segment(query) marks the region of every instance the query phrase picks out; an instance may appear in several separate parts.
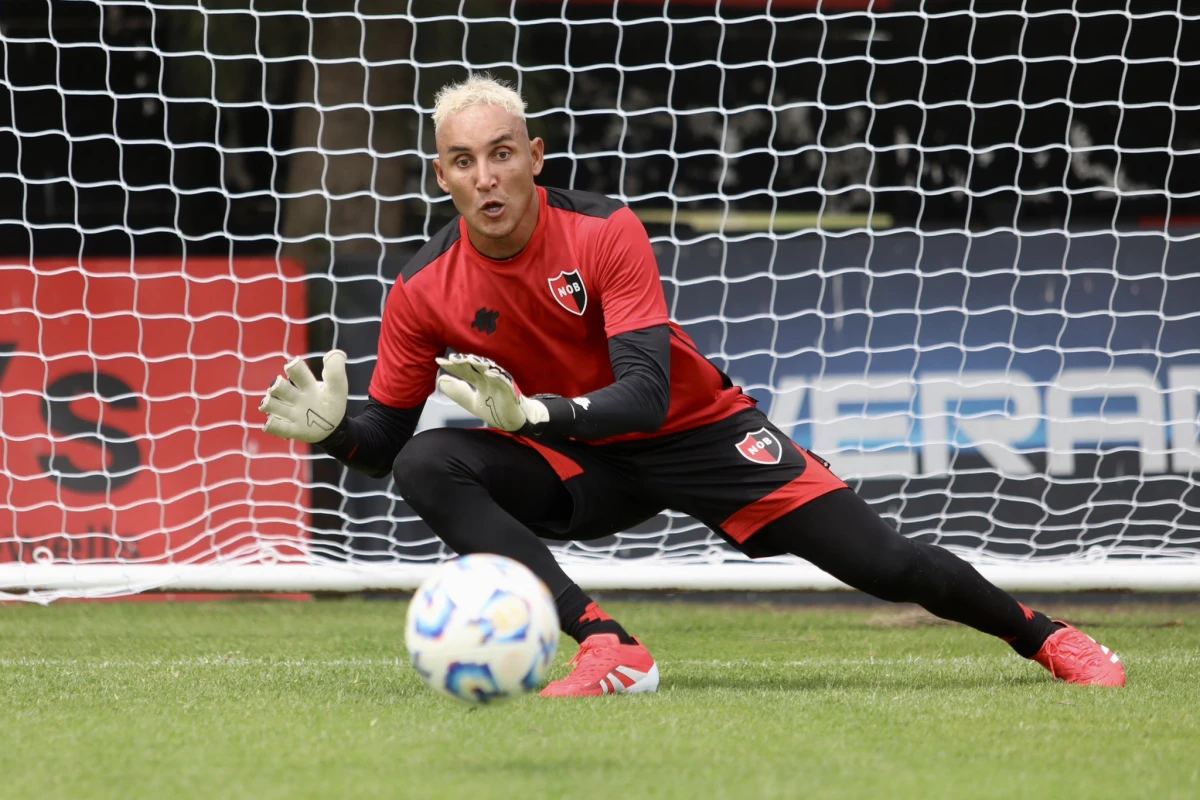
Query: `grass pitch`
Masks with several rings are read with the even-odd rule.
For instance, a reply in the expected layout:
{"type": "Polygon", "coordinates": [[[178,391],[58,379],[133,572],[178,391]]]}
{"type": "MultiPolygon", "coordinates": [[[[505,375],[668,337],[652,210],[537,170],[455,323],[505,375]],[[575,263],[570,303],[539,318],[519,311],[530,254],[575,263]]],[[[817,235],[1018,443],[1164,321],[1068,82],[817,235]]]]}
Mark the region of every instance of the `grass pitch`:
{"type": "MultiPolygon", "coordinates": [[[[1042,669],[1015,656],[999,642],[959,626],[927,625],[928,618],[891,607],[838,609],[611,602],[604,606],[651,646],[664,676],[660,694],[552,702],[531,696],[507,706],[473,711],[426,690],[404,656],[402,603],[346,600],[314,603],[92,604],[0,608],[0,796],[18,798],[463,798],[842,797],[1200,797],[1200,605],[1073,609],[1064,605],[1047,609],[1077,623],[1123,655],[1132,685],[1123,691],[1054,685],[1042,669]]],[[[554,677],[560,676],[575,646],[564,640],[554,677]]]]}

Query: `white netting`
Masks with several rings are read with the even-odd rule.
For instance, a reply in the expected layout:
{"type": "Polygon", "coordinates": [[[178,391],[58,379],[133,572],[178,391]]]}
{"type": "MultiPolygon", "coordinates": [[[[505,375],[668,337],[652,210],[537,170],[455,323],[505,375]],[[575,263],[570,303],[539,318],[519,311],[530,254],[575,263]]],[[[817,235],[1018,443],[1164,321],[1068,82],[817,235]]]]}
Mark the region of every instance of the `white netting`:
{"type": "MultiPolygon", "coordinates": [[[[980,562],[1031,565],[1082,558],[1098,585],[1122,585],[1121,565],[1158,556],[1200,557],[1198,398],[1200,384],[1200,238],[1187,226],[1200,220],[1200,17],[1175,2],[527,2],[402,2],[398,0],[163,0],[149,3],[29,3],[0,9],[5,70],[0,92],[0,286],[0,588],[92,586],[90,593],[162,586],[314,586],[403,585],[446,552],[384,483],[354,475],[258,432],[260,396],[292,353],[350,352],[352,390],[361,402],[370,374],[383,296],[405,258],[454,213],[432,178],[432,93],[475,68],[514,80],[529,98],[531,131],[547,139],[545,183],[621,196],[651,231],[674,318],[801,443],[819,453],[906,533],[951,546],[980,562]],[[276,583],[254,564],[307,565],[276,583]],[[357,573],[326,559],[372,562],[357,573]]],[[[590,575],[627,574],[627,585],[655,585],[647,566],[714,564],[703,581],[664,570],[662,585],[800,585],[820,578],[726,564],[741,559],[692,519],[668,513],[629,532],[561,551],[590,575]]],[[[464,424],[456,407],[435,398],[422,425],[464,424]]]]}

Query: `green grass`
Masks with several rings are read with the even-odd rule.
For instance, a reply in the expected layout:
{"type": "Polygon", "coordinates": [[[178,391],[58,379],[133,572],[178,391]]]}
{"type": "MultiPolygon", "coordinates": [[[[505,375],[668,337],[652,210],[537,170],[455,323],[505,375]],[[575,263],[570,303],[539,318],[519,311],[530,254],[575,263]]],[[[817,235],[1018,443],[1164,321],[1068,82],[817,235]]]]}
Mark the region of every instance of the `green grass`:
{"type": "MultiPolygon", "coordinates": [[[[605,607],[648,642],[660,663],[664,680],[659,694],[548,702],[533,695],[507,706],[472,711],[425,689],[404,656],[402,603],[337,601],[312,603],[92,604],[0,608],[0,796],[18,798],[430,798],[871,797],[1200,797],[1200,605],[1049,609],[1081,624],[1124,656],[1132,685],[1123,691],[1054,685],[1042,669],[1015,656],[1006,646],[960,626],[922,625],[908,612],[875,607],[859,610],[614,602],[605,607]]],[[[564,641],[556,677],[575,647],[564,641]]]]}

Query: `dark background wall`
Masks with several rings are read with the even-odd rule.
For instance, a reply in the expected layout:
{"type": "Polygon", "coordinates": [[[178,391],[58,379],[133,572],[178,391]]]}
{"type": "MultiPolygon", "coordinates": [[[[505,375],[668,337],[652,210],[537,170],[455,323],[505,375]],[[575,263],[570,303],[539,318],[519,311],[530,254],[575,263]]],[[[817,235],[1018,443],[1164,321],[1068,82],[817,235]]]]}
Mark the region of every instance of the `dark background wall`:
{"type": "Polygon", "coordinates": [[[518,81],[530,98],[533,130],[547,138],[551,154],[546,183],[628,196],[639,206],[885,213],[897,224],[931,228],[1151,225],[1200,214],[1200,26],[1165,0],[1127,2],[1095,0],[1077,14],[1068,0],[892,2],[881,12],[811,10],[782,2],[769,14],[749,3],[720,9],[701,3],[567,3],[516,2],[468,4],[473,20],[454,21],[437,2],[347,2],[317,0],[303,18],[298,0],[204,2],[207,14],[181,0],[144,4],[7,0],[0,8],[0,61],[0,253],[274,252],[287,226],[289,173],[297,164],[297,115],[312,104],[309,54],[364,57],[370,69],[354,75],[335,101],[366,103],[381,172],[393,163],[404,172],[359,214],[396,221],[383,238],[421,237],[451,214],[425,164],[432,151],[429,125],[421,119],[438,84],[464,76],[463,59],[518,81]]]}

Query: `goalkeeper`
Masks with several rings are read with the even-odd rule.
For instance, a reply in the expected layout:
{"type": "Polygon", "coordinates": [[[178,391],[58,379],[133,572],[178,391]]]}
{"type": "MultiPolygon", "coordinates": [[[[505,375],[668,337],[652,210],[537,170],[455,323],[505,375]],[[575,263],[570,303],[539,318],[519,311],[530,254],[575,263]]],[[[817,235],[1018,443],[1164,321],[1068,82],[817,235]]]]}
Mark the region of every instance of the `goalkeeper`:
{"type": "Polygon", "coordinates": [[[346,465],[378,477],[393,473],[399,492],[439,537],[458,554],[491,551],[529,566],[551,589],[564,631],[581,643],[570,674],[543,689],[544,697],[656,691],[659,671],[649,651],[565,574],[543,540],[590,540],[628,529],[669,508],[693,516],[752,558],[794,553],[858,590],[889,601],[917,603],[933,614],[996,636],[1064,681],[1093,685],[1124,686],[1125,672],[1117,657],[1078,630],[1028,609],[946,549],[905,538],[885,522],[816,456],[794,444],[755,408],[755,402],[704,357],[669,315],[648,235],[630,209],[603,196],[537,186],[545,145],[527,135],[522,98],[507,85],[482,76],[440,90],[433,115],[437,141],[436,178],[460,214],[412,257],[388,295],[368,405],[361,415],[346,418],[345,354],[326,354],[322,383],[298,359],[289,364],[262,404],[271,434],[316,444],[346,465]],[[493,429],[436,429],[412,436],[434,385],[493,429]]]}

